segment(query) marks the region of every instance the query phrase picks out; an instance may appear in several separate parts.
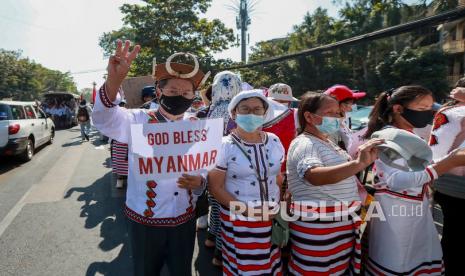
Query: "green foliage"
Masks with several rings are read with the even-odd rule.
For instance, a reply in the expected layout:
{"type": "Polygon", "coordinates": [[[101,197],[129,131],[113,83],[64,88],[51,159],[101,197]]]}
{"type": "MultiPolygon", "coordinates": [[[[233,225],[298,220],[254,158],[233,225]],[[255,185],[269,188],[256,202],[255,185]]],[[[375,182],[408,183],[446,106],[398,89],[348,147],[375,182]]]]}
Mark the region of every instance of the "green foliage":
{"type": "Polygon", "coordinates": [[[21,51],[9,51],[0,49],[0,80],[0,98],[12,98],[16,100],[32,101],[30,100],[40,99],[42,93],[50,91],[61,91],[76,92],[77,89],[72,77],[69,72],[63,73],[59,71],[48,69],[26,58],[21,58],[21,51]]]}
{"type": "Polygon", "coordinates": [[[212,66],[206,70],[215,69],[214,65],[220,63],[213,60],[212,54],[228,49],[234,43],[235,39],[232,29],[228,29],[221,21],[216,19],[211,21],[200,17],[210,6],[212,0],[143,0],[144,4],[125,4],[120,8],[124,16],[123,20],[124,24],[123,28],[106,33],[100,38],[100,45],[108,56],[114,51],[116,39],[129,39],[142,46],[139,57],[134,61],[130,75],[146,75],[151,73],[152,67],[152,61],[155,56],[158,61],[164,61],[175,52],[190,52],[200,57],[202,64],[206,63],[212,66]]]}
{"type": "Polygon", "coordinates": [[[447,60],[445,54],[435,49],[412,49],[407,46],[401,53],[391,52],[376,68],[376,73],[380,80],[383,89],[387,89],[403,85],[416,84],[420,84],[435,92],[436,98],[440,99],[447,95],[441,92],[448,90],[448,84],[446,79],[447,73],[447,60]]]}
{"type": "MultiPolygon", "coordinates": [[[[426,86],[436,93],[439,99],[448,90],[447,77],[447,57],[435,47],[420,47],[427,45],[434,45],[439,37],[436,31],[430,28],[426,28],[409,34],[404,34],[367,43],[363,43],[329,52],[277,63],[240,70],[244,80],[253,80],[253,85],[257,87],[270,85],[277,82],[284,82],[290,84],[297,96],[309,90],[323,90],[334,84],[345,84],[355,89],[367,91],[372,99],[381,91],[385,89],[413,83],[426,86]]],[[[301,24],[297,25],[287,38],[261,42],[251,49],[250,61],[261,60],[280,55],[296,52],[345,39],[420,18],[431,12],[433,4],[421,2],[414,5],[409,5],[400,0],[335,0],[336,4],[341,6],[338,19],[330,17],[325,9],[318,8],[312,13],[307,13],[301,24]]]]}

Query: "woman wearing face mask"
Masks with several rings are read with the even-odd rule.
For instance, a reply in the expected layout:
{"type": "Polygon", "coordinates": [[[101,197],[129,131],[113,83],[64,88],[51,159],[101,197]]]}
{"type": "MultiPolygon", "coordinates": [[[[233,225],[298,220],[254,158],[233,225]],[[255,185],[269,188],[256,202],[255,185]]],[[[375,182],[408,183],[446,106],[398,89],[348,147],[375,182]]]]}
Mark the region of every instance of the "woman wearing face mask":
{"type": "Polygon", "coordinates": [[[237,128],[229,135],[223,138],[223,146],[218,159],[216,168],[209,173],[209,190],[221,205],[221,218],[223,245],[223,271],[225,275],[279,275],[281,271],[281,259],[279,247],[271,244],[271,218],[261,216],[269,208],[266,206],[274,206],[280,202],[280,189],[278,184],[280,173],[280,166],[284,158],[284,149],[277,135],[261,131],[269,105],[261,90],[243,91],[233,98],[228,108],[231,118],[237,123],[237,128]],[[242,203],[244,207],[239,213],[229,206],[235,203],[242,203]],[[238,214],[235,218],[233,214],[238,214]]]}
{"type": "Polygon", "coordinates": [[[353,106],[356,100],[358,100],[366,96],[366,92],[357,92],[352,90],[346,86],[342,85],[334,85],[325,91],[324,93],[334,98],[338,101],[342,117],[340,120],[340,128],[336,133],[331,136],[334,139],[333,142],[337,143],[346,150],[349,151],[352,143],[352,131],[350,128],[350,117],[348,117],[348,114],[353,111],[353,106]]]}
{"type": "MultiPolygon", "coordinates": [[[[375,161],[376,168],[375,173],[377,181],[374,186],[376,190],[375,195],[376,203],[380,206],[383,213],[382,219],[370,219],[365,236],[368,240],[366,269],[370,274],[381,275],[440,275],[444,274],[441,248],[429,205],[428,186],[434,179],[455,167],[465,163],[465,150],[453,152],[434,164],[421,171],[403,170],[399,168],[408,166],[407,160],[401,159],[394,160],[388,165],[380,159],[375,161]]],[[[403,86],[394,90],[382,93],[377,99],[370,117],[366,137],[370,137],[376,131],[387,128],[396,128],[408,131],[412,133],[414,128],[422,128],[432,122],[433,116],[432,106],[434,102],[432,92],[420,86],[403,86]]]]}
{"type": "Polygon", "coordinates": [[[293,208],[294,214],[299,217],[297,221],[290,223],[291,239],[291,259],[288,270],[293,274],[300,275],[345,275],[350,271],[356,274],[360,273],[360,234],[358,216],[354,215],[360,205],[360,197],[358,193],[356,174],[363,170],[377,158],[377,152],[375,146],[381,144],[381,140],[371,140],[361,146],[358,158],[354,160],[343,150],[329,139],[327,131],[331,131],[337,128],[337,117],[340,113],[338,101],[330,96],[321,93],[307,92],[301,99],[298,112],[302,132],[292,143],[289,150],[287,163],[289,188],[293,196],[294,203],[293,208]],[[335,211],[350,207],[351,213],[339,214],[335,211]]]}
{"type": "MultiPolygon", "coordinates": [[[[456,254],[465,247],[465,238],[463,234],[463,219],[457,219],[462,216],[463,208],[465,201],[465,166],[461,166],[453,169],[437,179],[434,184],[435,191],[434,198],[436,202],[440,205],[443,215],[443,227],[441,243],[443,249],[445,270],[446,275],[465,275],[465,268],[463,264],[463,254],[456,254]]],[[[435,116],[431,134],[429,141],[433,154],[433,160],[440,160],[450,152],[456,149],[465,147],[465,78],[461,78],[457,83],[450,96],[453,100],[444,105],[435,116]]]]}

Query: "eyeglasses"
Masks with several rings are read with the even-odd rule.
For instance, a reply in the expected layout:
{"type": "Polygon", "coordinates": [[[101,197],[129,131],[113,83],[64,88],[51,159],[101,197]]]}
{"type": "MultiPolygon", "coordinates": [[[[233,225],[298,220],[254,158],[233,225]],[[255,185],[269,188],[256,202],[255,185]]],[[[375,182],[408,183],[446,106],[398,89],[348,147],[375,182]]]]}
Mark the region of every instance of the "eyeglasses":
{"type": "Polygon", "coordinates": [[[266,111],[264,107],[260,107],[250,108],[247,106],[241,106],[237,108],[239,114],[251,114],[253,113],[255,115],[264,115],[266,111]]]}
{"type": "Polygon", "coordinates": [[[194,98],[195,96],[195,92],[191,90],[192,91],[184,91],[168,89],[161,89],[162,92],[167,96],[181,96],[189,100],[194,98]]]}

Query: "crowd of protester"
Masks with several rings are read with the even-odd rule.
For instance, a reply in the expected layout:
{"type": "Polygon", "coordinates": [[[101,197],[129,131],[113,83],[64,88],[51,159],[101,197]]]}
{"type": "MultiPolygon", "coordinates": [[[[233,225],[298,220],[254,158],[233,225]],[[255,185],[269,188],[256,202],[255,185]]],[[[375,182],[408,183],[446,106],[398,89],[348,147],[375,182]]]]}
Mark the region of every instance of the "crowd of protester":
{"type": "Polygon", "coordinates": [[[46,114],[50,115],[55,124],[57,128],[62,128],[70,126],[72,121],[76,114],[77,107],[79,103],[75,98],[68,99],[59,97],[51,97],[45,99],[41,104],[41,108],[46,114]]]}
{"type": "Polygon", "coordinates": [[[128,43],[119,42],[115,55],[110,58],[108,79],[100,90],[92,117],[97,128],[118,143],[114,154],[115,170],[124,169],[128,179],[125,212],[129,219],[135,275],[158,275],[165,263],[172,275],[191,275],[196,220],[198,228],[209,227],[205,246],[215,251],[213,262],[227,275],[465,275],[459,252],[465,242],[460,230],[461,203],[465,202],[465,79],[458,82],[447,103],[437,110],[433,92],[419,85],[402,86],[377,94],[363,137],[355,137],[350,127],[350,113],[353,107],[366,93],[352,90],[346,86],[334,85],[321,92],[306,92],[298,99],[294,97],[291,86],[279,82],[268,89],[244,89],[244,81],[235,73],[227,71],[216,73],[211,86],[200,93],[204,107],[196,96],[204,76],[200,70],[184,78],[179,77],[193,70],[193,66],[182,64],[158,64],[154,70],[155,86],[143,88],[142,96],[147,102],[142,109],[128,109],[118,106],[121,100],[119,89],[133,59],[137,56],[138,48],[130,52],[128,43]],[[192,116],[198,119],[224,118],[224,128],[222,145],[215,168],[206,175],[184,175],[180,178],[139,182],[127,173],[127,159],[131,158],[129,126],[135,123],[159,123],[182,120],[192,120],[192,116]],[[443,209],[444,225],[441,241],[434,223],[431,206],[433,196],[443,209]],[[360,175],[368,170],[372,172],[371,186],[367,187],[360,175]],[[357,144],[357,150],[350,154],[347,150],[357,144]],[[198,209],[207,208],[205,212],[195,212],[196,204],[198,209]],[[428,135],[417,136],[419,130],[428,135]],[[298,101],[298,109],[291,107],[298,101]]]}

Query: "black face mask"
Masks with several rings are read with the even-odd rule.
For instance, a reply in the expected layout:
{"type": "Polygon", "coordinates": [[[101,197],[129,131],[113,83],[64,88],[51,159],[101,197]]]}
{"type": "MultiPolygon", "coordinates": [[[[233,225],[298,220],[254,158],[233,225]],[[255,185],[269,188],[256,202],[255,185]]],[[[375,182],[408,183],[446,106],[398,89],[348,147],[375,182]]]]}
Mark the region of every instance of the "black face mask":
{"type": "Polygon", "coordinates": [[[402,117],[408,121],[415,128],[423,128],[432,123],[434,117],[434,113],[432,110],[420,111],[412,110],[404,107],[404,110],[402,114],[402,117]]]}
{"type": "Polygon", "coordinates": [[[185,97],[181,96],[166,96],[162,94],[159,101],[160,104],[166,112],[175,116],[183,114],[192,104],[194,99],[186,99],[185,97]]]}

